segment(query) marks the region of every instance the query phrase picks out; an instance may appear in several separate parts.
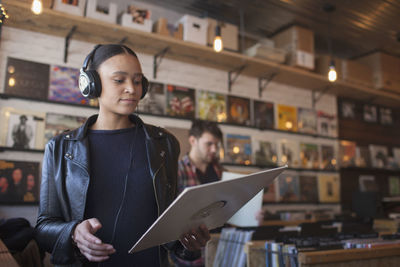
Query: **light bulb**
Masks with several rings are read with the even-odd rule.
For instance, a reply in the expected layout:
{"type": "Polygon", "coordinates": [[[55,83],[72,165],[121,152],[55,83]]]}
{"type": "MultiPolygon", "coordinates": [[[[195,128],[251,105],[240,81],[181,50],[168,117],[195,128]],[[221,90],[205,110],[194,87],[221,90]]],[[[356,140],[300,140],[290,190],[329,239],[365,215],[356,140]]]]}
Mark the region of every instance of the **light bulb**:
{"type": "Polygon", "coordinates": [[[38,15],[42,13],[42,1],[40,0],[33,0],[31,10],[34,14],[38,15]]]}
{"type": "Polygon", "coordinates": [[[335,65],[333,60],[332,60],[329,67],[328,78],[329,81],[331,82],[335,82],[337,78],[337,73],[335,69],[335,65]]]}
{"type": "Polygon", "coordinates": [[[222,40],[220,36],[216,36],[214,40],[213,49],[217,52],[221,52],[223,48],[223,45],[222,40]]]}
{"type": "Polygon", "coordinates": [[[221,36],[221,28],[218,24],[215,28],[215,36],[213,46],[214,51],[219,52],[221,52],[223,49],[223,44],[221,36]]]}

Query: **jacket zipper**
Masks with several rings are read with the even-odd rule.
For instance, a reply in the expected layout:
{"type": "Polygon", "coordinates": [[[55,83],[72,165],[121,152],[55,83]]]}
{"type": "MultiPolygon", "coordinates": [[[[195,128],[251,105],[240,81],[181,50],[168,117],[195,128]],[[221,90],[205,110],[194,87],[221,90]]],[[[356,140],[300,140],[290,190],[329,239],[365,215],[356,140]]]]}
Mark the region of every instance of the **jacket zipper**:
{"type": "MultiPolygon", "coordinates": [[[[164,161],[156,171],[153,176],[153,188],[156,201],[157,207],[157,215],[158,213],[157,219],[160,215],[160,212],[159,203],[158,199],[157,194],[155,183],[155,179],[160,169],[164,166],[164,161]]],[[[158,248],[158,253],[159,261],[160,267],[162,263],[161,260],[161,250],[159,245],[158,248]]]]}

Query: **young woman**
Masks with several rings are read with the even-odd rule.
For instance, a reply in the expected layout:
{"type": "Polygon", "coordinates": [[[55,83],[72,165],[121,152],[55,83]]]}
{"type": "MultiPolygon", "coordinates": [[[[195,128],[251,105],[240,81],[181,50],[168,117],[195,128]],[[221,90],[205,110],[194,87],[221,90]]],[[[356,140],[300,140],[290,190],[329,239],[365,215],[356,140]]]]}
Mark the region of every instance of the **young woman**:
{"type": "Polygon", "coordinates": [[[81,70],[79,86],[83,95],[92,98],[97,97],[99,102],[99,114],[91,117],[78,129],[56,136],[46,146],[42,170],[42,176],[39,214],[36,229],[36,239],[41,247],[52,254],[51,260],[55,265],[87,266],[165,266],[167,262],[167,249],[179,257],[190,259],[193,255],[189,251],[196,251],[205,245],[210,237],[207,228],[202,226],[184,235],[179,241],[131,254],[127,254],[130,248],[177,196],[177,165],[179,153],[179,144],[176,138],[161,128],[145,124],[139,117],[132,115],[141,99],[147,91],[148,82],[143,75],[139,61],[135,53],[125,45],[97,45],[87,57],[81,70]]]}

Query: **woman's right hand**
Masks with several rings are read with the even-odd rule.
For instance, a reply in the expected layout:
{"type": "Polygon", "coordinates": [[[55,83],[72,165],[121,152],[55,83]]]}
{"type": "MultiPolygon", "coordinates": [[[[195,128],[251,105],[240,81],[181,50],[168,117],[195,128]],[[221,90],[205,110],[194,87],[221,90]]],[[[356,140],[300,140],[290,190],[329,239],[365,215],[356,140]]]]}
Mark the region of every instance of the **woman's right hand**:
{"type": "Polygon", "coordinates": [[[102,243],[102,241],[94,235],[102,226],[100,222],[96,218],[92,218],[81,222],[76,226],[72,237],[77,246],[82,254],[90,261],[95,262],[99,262],[104,261],[108,259],[110,254],[114,254],[115,250],[111,244],[102,243]]]}

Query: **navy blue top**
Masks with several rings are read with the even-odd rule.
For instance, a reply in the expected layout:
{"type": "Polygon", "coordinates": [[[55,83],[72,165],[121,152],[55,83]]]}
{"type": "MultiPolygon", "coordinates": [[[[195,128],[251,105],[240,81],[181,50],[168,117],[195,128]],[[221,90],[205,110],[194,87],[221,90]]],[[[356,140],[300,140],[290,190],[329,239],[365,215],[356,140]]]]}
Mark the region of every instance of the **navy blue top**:
{"type": "MultiPolygon", "coordinates": [[[[84,219],[97,218],[103,226],[94,234],[105,243],[111,243],[117,251],[106,261],[99,266],[159,266],[159,254],[158,247],[151,248],[134,254],[129,254],[128,251],[157,218],[157,207],[152,180],[148,164],[145,143],[145,134],[142,124],[136,127],[117,130],[89,130],[90,164],[90,183],[88,189],[84,219]],[[119,208],[122,207],[116,224],[114,240],[112,240],[114,226],[119,208]],[[127,181],[125,199],[123,195],[126,177],[127,181]],[[133,161],[130,167],[131,151],[133,147],[132,157],[133,161]]],[[[89,263],[84,266],[98,266],[98,263],[89,263]]]]}

